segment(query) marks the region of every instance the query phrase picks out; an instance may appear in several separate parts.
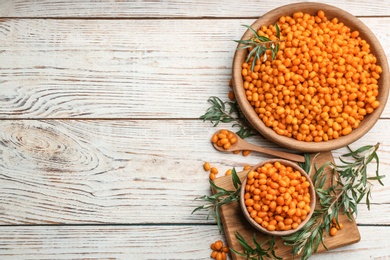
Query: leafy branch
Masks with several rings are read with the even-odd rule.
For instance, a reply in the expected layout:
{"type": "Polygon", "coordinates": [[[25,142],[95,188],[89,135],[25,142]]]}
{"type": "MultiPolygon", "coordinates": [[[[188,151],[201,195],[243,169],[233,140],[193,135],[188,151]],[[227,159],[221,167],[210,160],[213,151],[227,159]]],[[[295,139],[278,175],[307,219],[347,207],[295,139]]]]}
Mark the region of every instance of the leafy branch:
{"type": "Polygon", "coordinates": [[[212,107],[209,107],[204,115],[200,116],[200,119],[204,121],[209,121],[214,124],[214,127],[221,123],[226,123],[235,122],[232,126],[241,128],[236,132],[241,138],[245,138],[251,136],[254,132],[252,128],[245,118],[242,114],[236,102],[227,101],[223,101],[217,97],[213,96],[208,99],[209,104],[210,102],[212,107]]]}
{"type": "Polygon", "coordinates": [[[259,35],[256,30],[251,27],[247,25],[242,25],[247,28],[252,32],[254,36],[248,40],[238,40],[234,41],[241,45],[237,48],[239,50],[244,49],[248,49],[249,51],[246,61],[248,63],[253,56],[253,59],[251,67],[251,71],[253,71],[257,60],[261,60],[260,59],[263,54],[263,60],[266,61],[267,57],[266,51],[271,50],[272,60],[274,60],[279,50],[279,43],[281,42],[280,37],[280,30],[279,25],[275,23],[276,32],[276,36],[278,40],[272,40],[268,37],[259,35]]]}
{"type": "Polygon", "coordinates": [[[206,195],[196,198],[196,200],[200,200],[208,202],[207,204],[198,207],[193,210],[191,214],[201,210],[205,210],[209,211],[207,218],[208,220],[211,214],[217,222],[220,233],[222,233],[222,226],[220,214],[220,208],[224,205],[239,200],[239,196],[241,187],[241,182],[236,172],[235,168],[232,169],[232,183],[236,190],[234,191],[229,191],[215,185],[213,181],[209,180],[210,185],[212,189],[216,192],[212,195],[206,195]]]}
{"type": "Polygon", "coordinates": [[[249,260],[277,259],[279,260],[283,259],[277,256],[276,257],[275,248],[274,250],[275,242],[274,238],[272,235],[270,240],[266,240],[262,243],[260,245],[256,238],[256,232],[253,236],[253,242],[255,246],[252,248],[244,237],[238,232],[236,232],[236,238],[240,244],[241,244],[244,249],[244,252],[239,252],[232,248],[230,248],[231,251],[236,254],[245,257],[249,260]],[[263,248],[268,244],[268,248],[263,248]]]}
{"type": "Polygon", "coordinates": [[[292,250],[294,255],[302,254],[302,259],[308,259],[311,255],[317,251],[319,245],[322,244],[327,249],[324,243],[324,231],[329,232],[330,224],[334,218],[338,225],[338,215],[340,211],[347,216],[352,222],[354,214],[357,217],[357,205],[365,198],[366,205],[370,210],[370,196],[373,185],[370,181],[377,181],[382,185],[381,179],[385,177],[379,174],[379,159],[376,152],[379,147],[379,143],[374,146],[365,146],[353,151],[348,147],[350,152],[341,156],[340,161],[344,164],[339,166],[331,162],[327,162],[319,168],[314,167],[315,171],[313,179],[316,191],[321,207],[317,209],[308,223],[299,231],[290,236],[283,237],[285,245],[292,246],[292,250]],[[368,177],[367,172],[367,166],[375,159],[376,165],[376,173],[374,177],[368,177]],[[325,170],[327,167],[331,167],[331,183],[329,187],[325,187],[326,182],[329,177],[325,170]]]}

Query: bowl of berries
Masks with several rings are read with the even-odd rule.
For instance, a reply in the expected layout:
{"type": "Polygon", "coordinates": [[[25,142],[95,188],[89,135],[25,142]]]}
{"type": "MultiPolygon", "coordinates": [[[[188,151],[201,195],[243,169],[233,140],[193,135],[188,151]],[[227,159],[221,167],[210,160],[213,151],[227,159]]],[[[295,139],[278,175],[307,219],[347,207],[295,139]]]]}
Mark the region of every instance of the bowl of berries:
{"type": "Polygon", "coordinates": [[[310,178],[304,170],[296,164],[288,160],[280,159],[268,159],[252,167],[242,183],[242,188],[240,192],[240,206],[245,217],[254,228],[262,232],[270,235],[283,236],[289,235],[298,231],[309,221],[314,211],[316,203],[316,199],[314,187],[310,178]]]}
{"type": "Polygon", "coordinates": [[[296,3],[277,8],[262,16],[249,26],[239,42],[233,60],[233,84],[234,94],[241,111],[255,129],[266,138],[283,147],[304,152],[328,151],[345,146],[359,139],[375,125],[385,107],[389,92],[390,78],[388,62],[384,51],[376,37],[366,25],[350,13],[330,5],[318,3],[296,3]]]}

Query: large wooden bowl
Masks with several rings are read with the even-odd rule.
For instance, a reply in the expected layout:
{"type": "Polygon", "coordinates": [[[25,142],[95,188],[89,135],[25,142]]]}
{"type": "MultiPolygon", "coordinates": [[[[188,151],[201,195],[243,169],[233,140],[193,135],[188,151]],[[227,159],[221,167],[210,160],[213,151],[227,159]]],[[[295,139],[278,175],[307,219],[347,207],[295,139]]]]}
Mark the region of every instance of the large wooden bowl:
{"type": "MultiPolygon", "coordinates": [[[[281,146],[294,150],[305,152],[311,152],[328,151],[346,146],[351,143],[357,140],[370,130],[378,120],[385,107],[389,92],[390,79],[388,62],[382,47],[377,39],[367,26],[358,19],[349,13],[333,6],[319,3],[298,3],[287,5],[274,9],[258,19],[250,26],[257,30],[263,25],[267,26],[274,23],[282,16],[288,15],[292,16],[292,14],[299,11],[313,15],[317,14],[318,10],[323,10],[328,19],[336,17],[353,31],[358,29],[360,38],[367,40],[371,47],[371,52],[377,57],[377,64],[381,66],[383,71],[378,83],[379,89],[379,94],[377,98],[381,105],[372,113],[366,116],[362,121],[359,126],[348,135],[327,141],[317,142],[311,142],[299,141],[293,138],[279,135],[272,129],[266,126],[259,117],[247,99],[243,85],[243,79],[241,74],[243,61],[244,63],[248,54],[246,49],[236,50],[233,62],[233,87],[238,104],[244,115],[257,131],[258,131],[266,138],[281,146]]],[[[244,39],[250,39],[253,35],[248,29],[241,38],[244,39]]]]}

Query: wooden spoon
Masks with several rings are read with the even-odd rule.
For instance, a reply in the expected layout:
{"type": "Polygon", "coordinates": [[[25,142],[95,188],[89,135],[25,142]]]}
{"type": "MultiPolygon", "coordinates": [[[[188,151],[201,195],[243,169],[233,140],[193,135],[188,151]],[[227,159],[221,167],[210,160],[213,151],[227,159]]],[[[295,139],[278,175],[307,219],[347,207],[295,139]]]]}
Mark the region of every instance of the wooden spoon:
{"type": "Polygon", "coordinates": [[[212,143],[215,149],[219,151],[226,152],[231,152],[239,150],[247,150],[254,151],[266,154],[275,156],[289,160],[299,162],[305,162],[305,158],[303,156],[291,153],[279,151],[267,148],[264,148],[250,143],[241,138],[237,135],[233,133],[237,139],[237,142],[231,145],[232,146],[228,149],[223,149],[225,148],[219,146],[215,143],[212,143]]]}

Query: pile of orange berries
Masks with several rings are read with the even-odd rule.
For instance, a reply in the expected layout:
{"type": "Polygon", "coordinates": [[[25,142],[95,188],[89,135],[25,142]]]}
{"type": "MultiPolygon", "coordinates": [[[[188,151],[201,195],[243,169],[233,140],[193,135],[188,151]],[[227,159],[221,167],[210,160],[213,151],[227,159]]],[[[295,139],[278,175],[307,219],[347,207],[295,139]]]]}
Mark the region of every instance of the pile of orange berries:
{"type": "Polygon", "coordinates": [[[227,259],[227,255],[229,251],[229,247],[228,246],[224,246],[223,242],[220,240],[218,240],[210,245],[210,248],[213,250],[210,256],[212,258],[218,260],[225,260],[227,259]]]}
{"type": "Polygon", "coordinates": [[[237,142],[237,139],[234,133],[228,130],[224,129],[216,133],[212,136],[211,141],[213,143],[218,145],[216,146],[222,147],[226,150],[228,150],[231,146],[237,142]]]}
{"type": "Polygon", "coordinates": [[[253,71],[251,70],[253,59],[242,64],[242,76],[244,80],[244,87],[247,99],[266,126],[272,128],[277,134],[308,142],[313,141],[317,142],[326,141],[350,134],[360,123],[366,115],[372,113],[380,104],[377,99],[378,93],[378,81],[383,70],[377,63],[377,58],[371,53],[370,46],[367,41],[361,38],[358,31],[353,31],[343,23],[336,18],[328,20],[323,11],[318,11],[317,16],[301,12],[295,13],[291,16],[281,16],[277,23],[280,29],[280,40],[276,36],[276,30],[275,25],[263,26],[257,31],[260,36],[265,36],[279,43],[279,50],[274,60],[272,60],[270,50],[266,50],[267,60],[257,59],[253,71]]]}
{"type": "Polygon", "coordinates": [[[279,162],[267,163],[248,173],[244,196],[245,204],[249,214],[256,222],[269,231],[285,231],[297,228],[302,221],[305,220],[311,209],[310,204],[311,199],[309,191],[310,183],[299,171],[295,170],[291,166],[286,166],[279,162]]]}
{"type": "MultiPolygon", "coordinates": [[[[212,136],[211,141],[214,144],[227,150],[238,141],[238,140],[235,134],[228,130],[224,129],[217,132],[212,136]]],[[[243,150],[242,153],[243,156],[248,156],[250,153],[251,152],[247,150],[243,150]]],[[[237,154],[241,152],[239,151],[234,151],[233,153],[237,154]]]]}

